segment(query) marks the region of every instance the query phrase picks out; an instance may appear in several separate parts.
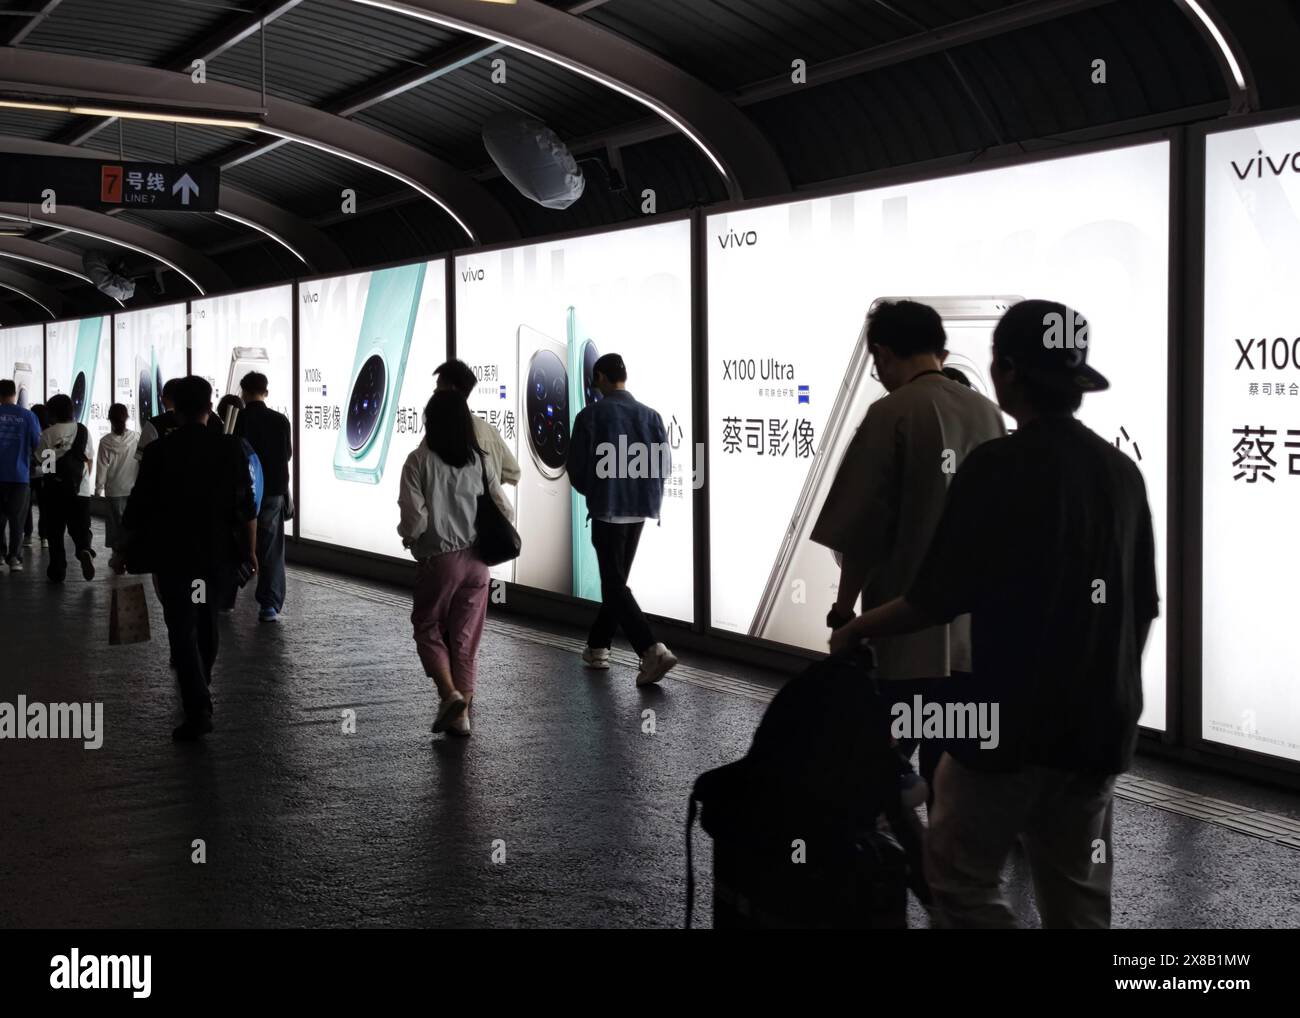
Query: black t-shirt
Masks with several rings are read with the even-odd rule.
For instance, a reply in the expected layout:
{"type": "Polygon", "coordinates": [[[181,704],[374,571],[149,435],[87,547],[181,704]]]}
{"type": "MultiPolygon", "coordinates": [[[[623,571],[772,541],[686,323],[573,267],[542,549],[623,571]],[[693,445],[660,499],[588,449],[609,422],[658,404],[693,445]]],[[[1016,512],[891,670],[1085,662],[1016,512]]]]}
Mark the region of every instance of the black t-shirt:
{"type": "Polygon", "coordinates": [[[259,401],[249,402],[236,419],[235,433],[247,441],[259,457],[264,473],[264,496],[282,496],[288,493],[290,484],[289,461],[292,455],[290,422],[288,418],[259,401]]]}
{"type": "Polygon", "coordinates": [[[972,615],[973,679],[951,690],[956,700],[998,704],[999,746],[985,750],[968,741],[950,750],[967,765],[983,769],[1009,769],[1032,764],[1110,774],[1123,772],[1131,762],[1142,704],[1141,652],[1158,604],[1152,524],[1143,481],[1135,462],[1071,417],[1034,421],[1008,437],[991,441],[970,453],[954,477],[934,540],[906,600],[930,619],[946,621],[967,611],[972,615]]]}
{"type": "Polygon", "coordinates": [[[241,558],[240,528],[256,517],[251,480],[246,457],[239,439],[214,433],[201,425],[191,424],[178,427],[163,441],[152,443],[144,450],[137,480],[127,504],[123,522],[130,535],[132,556],[156,572],[200,578],[219,575],[241,558]]]}

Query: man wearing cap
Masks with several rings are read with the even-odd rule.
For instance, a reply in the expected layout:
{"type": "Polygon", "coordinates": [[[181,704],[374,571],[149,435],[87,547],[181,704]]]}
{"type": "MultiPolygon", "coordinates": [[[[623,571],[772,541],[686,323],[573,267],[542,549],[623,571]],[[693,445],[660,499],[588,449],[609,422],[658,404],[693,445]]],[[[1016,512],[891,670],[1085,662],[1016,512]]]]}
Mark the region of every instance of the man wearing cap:
{"type": "Polygon", "coordinates": [[[1011,927],[1017,923],[1000,890],[1000,871],[1015,841],[1023,835],[1043,927],[1108,928],[1113,860],[1111,821],[1114,777],[1130,766],[1142,707],[1141,656],[1158,604],[1152,522],[1142,477],[1133,461],[1074,418],[1084,394],[1107,389],[1107,380],[1087,364],[1088,326],[1082,315],[1059,303],[1034,300],[1012,306],[994,331],[991,376],[1001,408],[1019,422],[1018,431],[973,451],[955,475],[932,544],[908,593],[864,614],[833,634],[832,649],[844,649],[859,640],[906,633],[969,613],[972,619],[973,665],[971,701],[998,709],[993,738],[951,746],[939,765],[926,850],[926,870],[940,923],[959,927],[1011,927]]]}

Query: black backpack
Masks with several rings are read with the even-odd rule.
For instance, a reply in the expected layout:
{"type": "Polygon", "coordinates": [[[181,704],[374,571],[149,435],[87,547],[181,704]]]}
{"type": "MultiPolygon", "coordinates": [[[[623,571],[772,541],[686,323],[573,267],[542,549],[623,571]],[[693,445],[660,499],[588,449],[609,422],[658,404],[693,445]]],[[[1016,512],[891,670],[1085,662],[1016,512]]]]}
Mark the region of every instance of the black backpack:
{"type": "Polygon", "coordinates": [[[68,451],[57,457],[53,471],[47,475],[47,480],[52,480],[54,486],[71,495],[77,494],[85,476],[86,468],[85,452],[89,439],[88,432],[84,425],[78,423],[75,438],[68,451]]]}
{"type": "Polygon", "coordinates": [[[698,803],[702,828],[714,839],[715,926],[902,927],[906,922],[907,859],[903,850],[893,838],[879,829],[878,817],[898,814],[901,759],[890,738],[890,702],[878,688],[871,651],[865,649],[816,661],[774,696],[743,759],[700,775],[692,791],[687,820],[687,928],[691,925],[694,893],[691,836],[698,803]],[[804,847],[806,863],[793,863],[796,841],[804,847]]]}

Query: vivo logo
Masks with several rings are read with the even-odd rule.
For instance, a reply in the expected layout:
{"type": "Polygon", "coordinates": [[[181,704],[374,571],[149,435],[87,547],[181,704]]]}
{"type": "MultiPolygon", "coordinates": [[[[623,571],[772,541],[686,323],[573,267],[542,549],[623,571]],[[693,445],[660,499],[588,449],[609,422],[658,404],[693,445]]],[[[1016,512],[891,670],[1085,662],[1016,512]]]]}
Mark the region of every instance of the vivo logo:
{"type": "Polygon", "coordinates": [[[485,275],[483,269],[465,270],[461,272],[461,277],[464,282],[482,281],[485,275]]]}
{"type": "Polygon", "coordinates": [[[756,246],[758,238],[756,231],[750,231],[740,234],[733,231],[727,231],[729,233],[716,237],[722,249],[737,248],[744,246],[756,246]]]}
{"type": "Polygon", "coordinates": [[[1275,161],[1271,156],[1267,156],[1260,150],[1257,155],[1248,161],[1243,169],[1234,159],[1232,166],[1237,175],[1239,180],[1245,180],[1253,173],[1258,178],[1262,178],[1265,174],[1265,167],[1275,176],[1281,176],[1289,167],[1292,173],[1300,173],[1300,151],[1287,155],[1283,155],[1280,160],[1275,161]]]}
{"type": "Polygon", "coordinates": [[[315,303],[319,302],[320,296],[319,292],[310,292],[304,291],[302,294],[302,302],[305,304],[315,303]]]}

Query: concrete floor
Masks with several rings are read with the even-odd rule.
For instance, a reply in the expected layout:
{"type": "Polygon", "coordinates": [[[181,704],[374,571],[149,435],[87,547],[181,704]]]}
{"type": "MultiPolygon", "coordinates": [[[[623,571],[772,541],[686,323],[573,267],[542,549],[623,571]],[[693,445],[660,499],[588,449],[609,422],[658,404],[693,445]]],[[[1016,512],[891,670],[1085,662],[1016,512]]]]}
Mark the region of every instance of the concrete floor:
{"type": "MultiPolygon", "coordinates": [[[[0,575],[0,701],[103,701],[106,735],[101,750],[59,741],[0,741],[0,927],[310,927],[317,926],[674,927],[684,916],[684,806],[698,773],[744,755],[764,704],[681,680],[639,692],[628,669],[587,673],[571,649],[513,635],[512,626],[490,621],[482,651],[474,736],[469,741],[429,736],[434,698],[414,653],[401,591],[292,568],[285,617],[276,625],[259,625],[248,591],[234,616],[222,620],[223,645],[214,687],[216,732],[200,745],[174,745],[168,736],[179,715],[159,609],[151,598],[153,642],[120,648],[107,645],[109,590],[136,578],[81,580],[75,569],[62,588],[46,585],[37,551],[22,574],[0,575]],[[342,733],[343,710],[356,711],[356,734],[342,733]],[[194,839],[205,842],[206,863],[192,862],[194,839]],[[655,711],[655,735],[642,733],[645,710],[655,711]],[[503,842],[505,862],[492,861],[503,842]]],[[[1114,895],[1116,927],[1300,926],[1300,855],[1291,848],[1131,802],[1119,801],[1115,825],[1118,866],[1114,895]]],[[[697,924],[708,925],[711,855],[707,836],[696,830],[697,924]]],[[[1027,925],[1037,923],[1024,871],[1013,862],[1009,875],[1012,899],[1027,925]]],[[[762,682],[751,668],[690,658],[691,664],[762,682]]],[[[1300,816],[1297,797],[1268,793],[1269,809],[1300,816]]],[[[1159,781],[1180,784],[1177,767],[1143,764],[1159,781]]],[[[1230,797],[1232,783],[1214,780],[1218,795],[1230,797]]]]}

